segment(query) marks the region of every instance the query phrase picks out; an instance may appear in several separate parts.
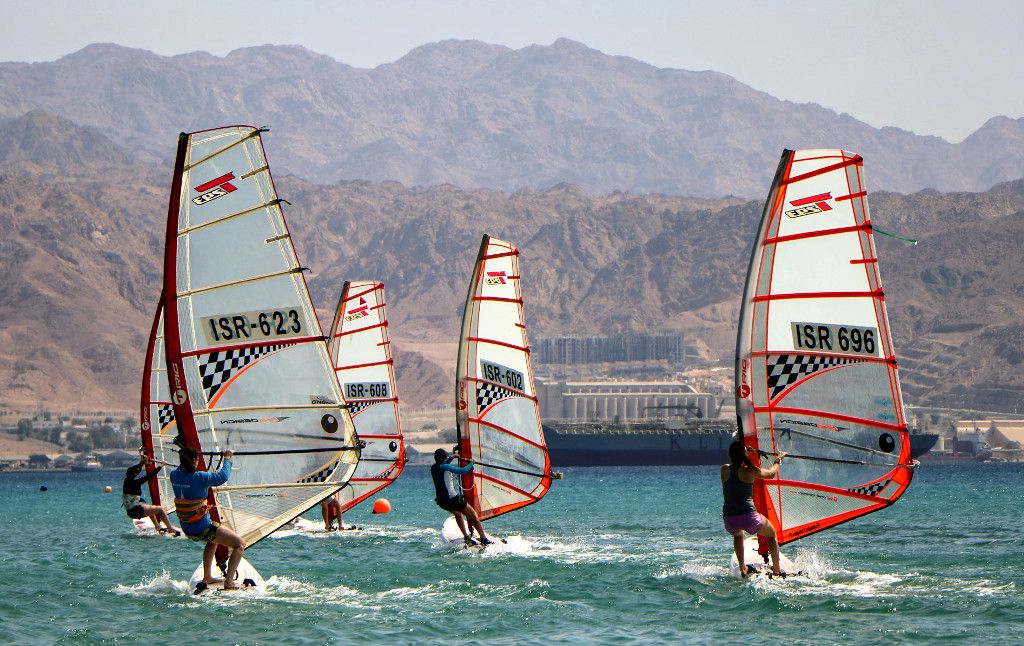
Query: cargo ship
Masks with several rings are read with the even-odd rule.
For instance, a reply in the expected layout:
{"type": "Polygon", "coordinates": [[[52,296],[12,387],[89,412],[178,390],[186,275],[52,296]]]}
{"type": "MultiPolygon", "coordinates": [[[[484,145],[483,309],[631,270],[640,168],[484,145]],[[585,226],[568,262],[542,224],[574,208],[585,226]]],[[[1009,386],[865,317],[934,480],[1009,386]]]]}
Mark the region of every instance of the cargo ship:
{"type": "MultiPolygon", "coordinates": [[[[641,466],[718,465],[727,461],[727,450],[735,431],[735,424],[725,420],[640,420],[633,422],[599,421],[595,422],[547,421],[543,428],[552,463],[555,467],[576,466],[641,466]]],[[[911,456],[916,459],[932,448],[938,440],[938,434],[911,434],[911,456]]]]}

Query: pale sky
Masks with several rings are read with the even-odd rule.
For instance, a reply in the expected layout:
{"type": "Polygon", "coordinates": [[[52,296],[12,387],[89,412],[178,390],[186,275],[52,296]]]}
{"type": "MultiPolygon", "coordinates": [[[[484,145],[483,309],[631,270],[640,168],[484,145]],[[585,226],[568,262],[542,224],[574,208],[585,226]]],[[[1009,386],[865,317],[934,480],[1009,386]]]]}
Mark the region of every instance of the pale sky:
{"type": "Polygon", "coordinates": [[[110,42],[169,55],[201,50],[221,56],[238,47],[266,44],[298,44],[355,67],[372,67],[396,60],[418,45],[445,39],[475,39],[517,48],[568,37],[609,54],[627,55],[659,67],[721,71],[752,87],[784,100],[816,103],[877,127],[894,126],[958,143],[994,115],[1024,118],[1024,1],[1002,0],[843,0],[800,0],[782,3],[768,0],[662,0],[619,2],[600,0],[519,0],[508,2],[457,0],[336,2],[301,0],[154,1],[150,0],[0,0],[0,61],[51,61],[96,42],[110,42]]]}

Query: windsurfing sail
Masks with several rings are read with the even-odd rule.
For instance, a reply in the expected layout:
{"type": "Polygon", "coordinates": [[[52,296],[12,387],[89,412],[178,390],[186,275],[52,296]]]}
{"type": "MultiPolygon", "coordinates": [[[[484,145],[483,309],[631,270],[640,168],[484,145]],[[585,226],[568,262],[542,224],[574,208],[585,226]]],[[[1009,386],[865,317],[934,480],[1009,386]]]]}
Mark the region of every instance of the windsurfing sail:
{"type": "Polygon", "coordinates": [[[228,448],[236,453],[230,482],[211,493],[211,515],[240,533],[249,547],[341,488],[353,473],[359,457],[357,438],[338,385],[322,333],[267,164],[259,128],[232,126],[180,135],[168,213],[163,296],[166,357],[171,397],[177,424],[186,443],[211,457],[228,448]]]}
{"type": "Polygon", "coordinates": [[[360,441],[365,443],[358,466],[346,486],[340,492],[342,511],[346,511],[392,483],[401,473],[405,463],[405,451],[400,420],[399,405],[384,296],[384,284],[374,281],[346,282],[342,290],[332,328],[330,350],[338,380],[351,415],[360,441]]]}
{"type": "Polygon", "coordinates": [[[755,481],[754,506],[774,525],[781,545],[893,504],[904,493],[912,478],[909,436],[872,231],[861,156],[841,150],[787,151],[783,154],[764,210],[749,266],[737,340],[736,393],[738,424],[746,445],[758,451],[761,458],[788,451],[777,479],[755,481]]]}
{"type": "Polygon", "coordinates": [[[474,461],[475,469],[462,477],[463,492],[468,503],[474,507],[482,521],[539,501],[550,488],[553,475],[541,424],[527,338],[520,279],[519,251],[513,244],[484,235],[475,265],[465,307],[458,355],[456,391],[457,442],[463,459],[474,461]]]}
{"type": "MultiPolygon", "coordinates": [[[[140,401],[140,410],[142,450],[146,456],[160,463],[175,463],[176,456],[172,442],[178,431],[168,385],[166,363],[164,359],[163,320],[163,307],[161,299],[155,314],[146,353],[140,401]]],[[[174,496],[169,479],[169,468],[165,465],[155,478],[151,479],[148,484],[152,503],[163,507],[168,514],[174,511],[174,496]]]]}

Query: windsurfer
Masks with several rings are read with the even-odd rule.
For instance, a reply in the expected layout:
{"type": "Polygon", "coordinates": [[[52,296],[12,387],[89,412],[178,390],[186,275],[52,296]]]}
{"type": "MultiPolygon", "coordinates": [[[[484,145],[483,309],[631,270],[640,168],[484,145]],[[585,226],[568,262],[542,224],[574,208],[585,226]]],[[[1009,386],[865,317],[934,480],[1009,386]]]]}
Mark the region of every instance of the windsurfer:
{"type": "Polygon", "coordinates": [[[342,509],[339,493],[335,493],[320,502],[322,515],[325,526],[325,530],[329,532],[335,530],[334,525],[334,520],[337,519],[337,531],[344,529],[342,518],[342,509]]]}
{"type": "Polygon", "coordinates": [[[179,537],[180,531],[173,526],[167,514],[162,507],[145,503],[142,497],[141,487],[151,479],[155,477],[162,467],[158,466],[154,469],[148,469],[154,462],[147,456],[143,455],[139,463],[127,469],[123,485],[123,505],[129,518],[138,519],[148,516],[156,529],[161,533],[167,532],[179,537]],[[161,528],[161,520],[166,528],[161,528]]]}
{"type": "Polygon", "coordinates": [[[180,466],[170,473],[170,478],[175,494],[176,512],[186,535],[190,540],[206,543],[203,554],[203,583],[208,585],[220,581],[212,576],[212,568],[217,544],[231,549],[225,570],[224,590],[237,589],[241,587],[236,580],[237,567],[244,553],[245,544],[242,538],[229,528],[212,521],[208,508],[209,488],[225,484],[230,477],[233,452],[229,450],[223,451],[224,463],[222,468],[214,472],[198,471],[198,453],[190,447],[180,447],[179,452],[180,466]]]}
{"type": "Polygon", "coordinates": [[[726,531],[733,536],[733,543],[741,575],[745,577],[750,573],[744,558],[744,532],[761,536],[767,540],[772,563],[772,573],[777,576],[784,576],[779,564],[779,545],[774,527],[756,510],[753,500],[753,484],[756,479],[774,478],[778,473],[785,452],[778,454],[770,469],[761,469],[755,466],[746,455],[746,446],[738,440],[731,443],[728,450],[730,463],[721,466],[721,477],[724,498],[723,517],[726,531]]]}
{"type": "Polygon", "coordinates": [[[438,506],[454,515],[459,528],[467,545],[477,544],[466,529],[466,518],[479,535],[481,545],[488,545],[492,543],[485,534],[482,525],[474,508],[468,504],[463,495],[457,493],[454,484],[454,475],[465,475],[474,469],[471,461],[461,468],[450,463],[460,455],[457,451],[450,455],[442,448],[438,448],[434,454],[435,464],[431,466],[431,474],[436,494],[435,501],[438,506]]]}

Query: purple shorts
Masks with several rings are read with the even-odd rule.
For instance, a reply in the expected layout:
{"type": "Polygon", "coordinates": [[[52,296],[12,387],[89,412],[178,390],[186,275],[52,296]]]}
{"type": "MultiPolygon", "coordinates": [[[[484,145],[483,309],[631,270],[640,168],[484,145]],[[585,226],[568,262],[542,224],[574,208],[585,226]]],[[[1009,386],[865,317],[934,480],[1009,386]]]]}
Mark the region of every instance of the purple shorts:
{"type": "Polygon", "coordinates": [[[747,514],[724,516],[724,522],[725,530],[730,534],[734,536],[741,536],[744,531],[752,535],[757,533],[764,525],[766,521],[765,517],[756,511],[747,514]]]}

